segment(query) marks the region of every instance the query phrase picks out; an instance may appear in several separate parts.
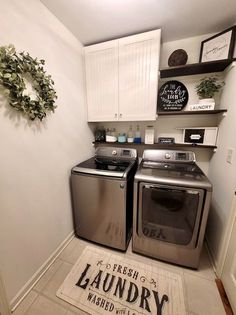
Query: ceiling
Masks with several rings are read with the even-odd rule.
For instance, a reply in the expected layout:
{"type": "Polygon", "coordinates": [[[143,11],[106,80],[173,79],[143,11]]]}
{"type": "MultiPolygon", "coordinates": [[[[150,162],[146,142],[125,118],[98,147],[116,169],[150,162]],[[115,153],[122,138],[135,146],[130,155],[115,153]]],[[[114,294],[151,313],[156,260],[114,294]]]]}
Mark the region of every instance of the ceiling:
{"type": "Polygon", "coordinates": [[[217,32],[223,30],[236,23],[236,0],[68,0],[41,0],[45,5],[80,41],[84,45],[100,42],[141,32],[155,29],[162,28],[162,38],[165,42],[198,35],[217,32]]]}

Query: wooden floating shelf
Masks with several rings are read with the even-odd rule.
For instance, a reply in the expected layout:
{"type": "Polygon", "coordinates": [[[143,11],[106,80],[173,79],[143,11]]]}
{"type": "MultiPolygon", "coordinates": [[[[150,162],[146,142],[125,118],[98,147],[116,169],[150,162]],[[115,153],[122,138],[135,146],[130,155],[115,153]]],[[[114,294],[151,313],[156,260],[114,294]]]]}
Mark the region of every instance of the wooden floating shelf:
{"type": "Polygon", "coordinates": [[[94,146],[100,146],[123,147],[132,147],[136,148],[141,147],[157,149],[165,149],[169,148],[171,149],[183,147],[194,148],[205,148],[216,149],[217,147],[218,146],[208,145],[188,144],[177,143],[171,144],[163,144],[157,143],[151,144],[139,143],[141,144],[135,143],[131,143],[107,142],[93,142],[94,146]]]}
{"type": "Polygon", "coordinates": [[[216,114],[223,113],[227,112],[227,109],[217,109],[215,110],[208,110],[190,111],[180,111],[164,112],[165,111],[157,112],[158,117],[159,116],[177,115],[199,115],[216,114]]]}
{"type": "Polygon", "coordinates": [[[226,59],[214,61],[198,63],[183,65],[185,66],[172,67],[160,70],[160,78],[167,78],[171,77],[184,76],[200,74],[207,73],[221,72],[225,70],[232,62],[236,60],[236,58],[232,58],[234,59],[226,59]]]}

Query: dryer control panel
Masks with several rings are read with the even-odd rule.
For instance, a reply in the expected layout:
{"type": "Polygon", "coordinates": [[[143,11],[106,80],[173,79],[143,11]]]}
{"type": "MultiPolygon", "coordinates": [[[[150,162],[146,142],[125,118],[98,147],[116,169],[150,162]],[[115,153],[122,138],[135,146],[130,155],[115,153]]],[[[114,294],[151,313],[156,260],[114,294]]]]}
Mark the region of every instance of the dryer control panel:
{"type": "Polygon", "coordinates": [[[195,155],[193,151],[165,150],[160,149],[156,150],[145,150],[143,154],[143,161],[162,162],[170,162],[191,163],[195,163],[196,161],[195,155]]]}

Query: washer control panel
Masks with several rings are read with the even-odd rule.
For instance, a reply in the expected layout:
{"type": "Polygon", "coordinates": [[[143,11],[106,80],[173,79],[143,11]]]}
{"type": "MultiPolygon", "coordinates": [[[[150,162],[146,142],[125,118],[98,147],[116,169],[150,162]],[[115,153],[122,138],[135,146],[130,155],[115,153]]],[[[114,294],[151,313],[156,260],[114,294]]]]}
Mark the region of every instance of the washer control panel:
{"type": "Polygon", "coordinates": [[[114,147],[100,147],[96,149],[95,154],[96,157],[105,157],[110,158],[132,160],[137,158],[137,151],[136,149],[124,148],[126,149],[114,147]]]}

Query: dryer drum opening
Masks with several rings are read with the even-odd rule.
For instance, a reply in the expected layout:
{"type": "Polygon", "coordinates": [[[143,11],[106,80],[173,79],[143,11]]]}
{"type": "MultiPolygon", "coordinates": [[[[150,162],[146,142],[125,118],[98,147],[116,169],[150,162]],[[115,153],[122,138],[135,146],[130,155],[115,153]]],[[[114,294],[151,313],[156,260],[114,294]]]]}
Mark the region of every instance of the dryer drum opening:
{"type": "Polygon", "coordinates": [[[155,202],[158,208],[164,211],[168,211],[175,212],[183,208],[183,206],[185,202],[185,194],[184,192],[175,190],[176,191],[170,190],[172,191],[166,190],[158,190],[158,194],[156,190],[152,190],[151,195],[151,200],[155,202]],[[170,192],[174,192],[174,194],[170,194],[170,192]]]}

